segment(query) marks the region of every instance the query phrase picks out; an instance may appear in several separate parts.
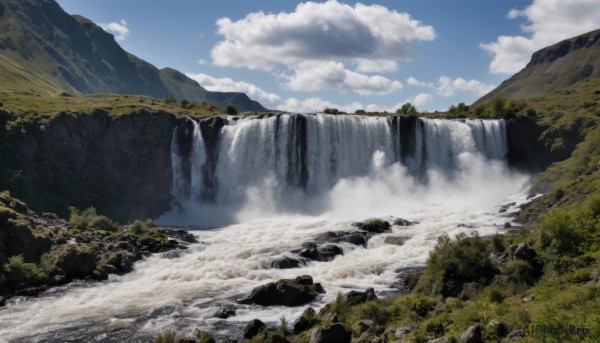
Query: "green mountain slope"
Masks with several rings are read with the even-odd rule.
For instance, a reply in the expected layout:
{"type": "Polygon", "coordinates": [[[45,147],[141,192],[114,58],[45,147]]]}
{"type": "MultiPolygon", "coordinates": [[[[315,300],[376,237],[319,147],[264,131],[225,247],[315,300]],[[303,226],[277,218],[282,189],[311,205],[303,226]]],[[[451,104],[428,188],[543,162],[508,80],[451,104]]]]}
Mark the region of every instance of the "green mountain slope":
{"type": "Polygon", "coordinates": [[[223,108],[232,103],[241,111],[265,111],[264,107],[243,93],[227,93],[211,92],[201,87],[198,83],[171,69],[160,70],[149,63],[125,51],[115,42],[114,37],[86,18],[67,14],[54,0],[0,0],[0,83],[3,91],[32,92],[44,94],[54,94],[65,91],[71,93],[107,93],[147,95],[158,98],[167,96],[195,101],[206,101],[223,108]]]}
{"type": "Polygon", "coordinates": [[[540,97],[600,75],[600,29],[566,40],[540,50],[532,55],[531,60],[525,68],[504,82],[498,87],[474,103],[477,104],[484,103],[496,97],[513,100],[540,97]]]}

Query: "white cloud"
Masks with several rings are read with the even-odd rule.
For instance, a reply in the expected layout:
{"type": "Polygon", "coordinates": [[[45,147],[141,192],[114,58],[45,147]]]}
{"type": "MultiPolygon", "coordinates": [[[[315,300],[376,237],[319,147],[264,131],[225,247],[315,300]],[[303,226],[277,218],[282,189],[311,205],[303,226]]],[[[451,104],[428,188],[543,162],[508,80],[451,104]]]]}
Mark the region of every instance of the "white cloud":
{"type": "Polygon", "coordinates": [[[204,59],[200,58],[198,61],[198,64],[202,65],[206,65],[208,62],[204,59]]]}
{"type": "Polygon", "coordinates": [[[460,77],[455,79],[445,76],[441,76],[435,84],[433,83],[422,82],[413,77],[407,78],[407,83],[412,86],[431,89],[435,91],[439,96],[448,97],[456,95],[458,93],[470,93],[479,96],[483,96],[495,88],[495,86],[490,84],[484,84],[479,81],[474,79],[470,80],[466,80],[460,77]]]}
{"type": "Polygon", "coordinates": [[[119,22],[111,22],[107,24],[99,24],[100,27],[107,32],[108,32],[114,35],[116,40],[121,41],[125,40],[128,36],[129,36],[130,32],[127,26],[127,22],[123,19],[119,22]]]}
{"type": "Polygon", "coordinates": [[[392,72],[398,70],[398,62],[412,58],[415,42],[435,39],[435,29],[412,18],[406,13],[400,13],[379,5],[368,5],[358,4],[352,6],[335,1],[328,1],[323,3],[307,2],[298,4],[293,12],[276,14],[257,12],[248,14],[245,18],[235,21],[224,17],[217,21],[217,32],[224,38],[210,51],[213,62],[217,66],[238,67],[270,71],[274,73],[291,72],[295,75],[287,76],[289,88],[318,91],[327,89],[362,94],[385,94],[402,88],[400,82],[391,80],[379,75],[367,75],[362,73],[392,72]],[[312,80],[316,85],[307,88],[306,76],[316,76],[326,78],[312,80]],[[393,88],[385,93],[381,88],[387,84],[393,88]],[[356,71],[346,69],[346,65],[356,65],[356,71]],[[332,82],[336,77],[348,81],[340,83],[332,82]],[[349,81],[359,82],[359,86],[350,86],[349,81]],[[316,65],[320,66],[317,71],[309,69],[316,65]]]}
{"type": "Polygon", "coordinates": [[[307,62],[301,63],[293,68],[294,74],[286,77],[286,87],[293,91],[314,92],[335,89],[341,92],[353,92],[362,95],[382,95],[401,90],[403,86],[400,82],[391,80],[382,76],[376,75],[372,76],[359,73],[349,70],[344,67],[343,63],[330,61],[331,62],[307,62]]]}
{"type": "Polygon", "coordinates": [[[428,93],[420,93],[413,98],[407,100],[406,102],[409,102],[419,109],[419,107],[424,106],[432,102],[433,98],[432,94],[428,93]]]}
{"type": "Polygon", "coordinates": [[[240,81],[235,81],[230,78],[215,78],[206,74],[200,73],[194,74],[190,73],[186,73],[187,76],[196,81],[203,87],[209,91],[230,92],[244,92],[251,98],[260,102],[267,107],[275,105],[279,103],[282,99],[276,94],[267,92],[255,85],[251,83],[240,81]]]}
{"type": "Polygon", "coordinates": [[[597,29],[600,16],[600,6],[597,0],[534,0],[531,5],[522,10],[513,9],[506,15],[510,19],[521,17],[526,18],[527,24],[520,27],[525,35],[511,36],[499,36],[495,42],[479,45],[483,49],[495,55],[489,67],[492,73],[502,73],[511,74],[517,72],[525,66],[535,51],[563,40],[597,29]]]}

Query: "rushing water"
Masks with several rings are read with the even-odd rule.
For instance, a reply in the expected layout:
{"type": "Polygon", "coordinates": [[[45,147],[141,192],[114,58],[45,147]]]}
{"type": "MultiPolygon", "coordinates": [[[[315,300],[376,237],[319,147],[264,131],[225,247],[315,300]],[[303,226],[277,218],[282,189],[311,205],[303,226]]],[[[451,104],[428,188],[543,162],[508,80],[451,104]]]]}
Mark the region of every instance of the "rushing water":
{"type": "Polygon", "coordinates": [[[282,115],[261,119],[242,119],[230,122],[221,129],[217,140],[209,145],[200,123],[191,122],[190,142],[181,142],[175,129],[172,149],[174,209],[159,219],[162,223],[202,226],[229,224],[220,228],[194,231],[201,243],[193,245],[180,258],[170,259],[156,255],[138,263],[134,272],[102,283],[73,285],[53,291],[37,299],[14,299],[0,313],[0,340],[17,341],[146,341],[157,332],[171,327],[191,333],[196,328],[213,330],[223,335],[239,335],[246,321],[257,317],[273,326],[284,316],[291,322],[306,308],[269,307],[236,305],[237,316],[224,320],[211,317],[220,306],[233,303],[258,285],[274,280],[309,274],[328,291],[309,306],[318,307],[333,300],[338,292],[373,287],[379,295],[394,292],[398,270],[423,264],[438,235],[475,231],[484,236],[500,232],[508,218],[498,213],[499,206],[508,202],[525,200],[524,177],[510,172],[505,165],[506,135],[504,121],[449,121],[424,119],[313,115],[300,116],[282,115]],[[373,237],[365,247],[341,243],[344,253],[330,262],[312,262],[302,268],[282,270],[270,268],[270,261],[325,231],[350,229],[350,222],[372,217],[388,219],[399,217],[420,223],[407,227],[393,226],[392,232],[373,237]],[[391,235],[399,235],[409,238],[403,246],[384,244],[384,238],[391,235]]]}

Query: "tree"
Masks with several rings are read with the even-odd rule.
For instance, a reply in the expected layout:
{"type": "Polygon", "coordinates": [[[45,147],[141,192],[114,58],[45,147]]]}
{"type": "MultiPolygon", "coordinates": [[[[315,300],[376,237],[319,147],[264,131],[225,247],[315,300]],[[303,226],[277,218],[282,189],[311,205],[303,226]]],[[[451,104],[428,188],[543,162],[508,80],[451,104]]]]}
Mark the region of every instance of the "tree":
{"type": "Polygon", "coordinates": [[[463,102],[459,102],[457,106],[457,112],[459,115],[465,113],[467,111],[467,107],[465,103],[463,102]]]}
{"type": "Polygon", "coordinates": [[[401,107],[396,110],[396,114],[409,115],[415,115],[417,114],[417,110],[415,106],[414,106],[409,102],[406,103],[401,106],[401,107]]]}
{"type": "Polygon", "coordinates": [[[184,99],[182,100],[181,101],[181,108],[187,109],[188,108],[192,105],[191,104],[188,100],[184,99]]]}
{"type": "Polygon", "coordinates": [[[503,98],[499,97],[496,97],[492,99],[491,104],[492,113],[497,117],[501,117],[505,115],[506,109],[506,102],[503,98]]]}
{"type": "Polygon", "coordinates": [[[231,104],[230,104],[228,105],[227,106],[225,112],[230,115],[237,115],[238,113],[238,112],[235,106],[231,104]]]}
{"type": "Polygon", "coordinates": [[[174,97],[170,96],[166,96],[163,100],[165,104],[174,104],[176,103],[176,99],[174,97]]]}

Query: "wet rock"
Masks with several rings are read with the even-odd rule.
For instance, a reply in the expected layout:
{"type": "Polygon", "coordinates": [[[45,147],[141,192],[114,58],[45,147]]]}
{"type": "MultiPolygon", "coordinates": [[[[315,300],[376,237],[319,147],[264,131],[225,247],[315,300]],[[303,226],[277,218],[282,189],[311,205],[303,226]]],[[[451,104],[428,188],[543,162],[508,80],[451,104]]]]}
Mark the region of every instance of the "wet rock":
{"type": "Polygon", "coordinates": [[[415,224],[414,222],[409,221],[405,219],[399,218],[395,218],[393,222],[393,225],[400,226],[411,226],[415,224]]]}
{"type": "Polygon", "coordinates": [[[299,255],[304,258],[309,259],[314,261],[325,262],[333,260],[335,256],[343,254],[343,250],[339,247],[335,245],[328,245],[311,249],[304,249],[299,252],[299,255]]]}
{"type": "Polygon", "coordinates": [[[19,289],[18,288],[14,295],[21,296],[37,296],[41,293],[47,290],[47,286],[45,285],[41,285],[43,286],[33,287],[28,287],[19,289]]]}
{"type": "Polygon", "coordinates": [[[373,328],[374,328],[375,324],[372,320],[362,319],[357,322],[357,324],[360,330],[360,332],[362,332],[370,330],[373,328]]]}
{"type": "Polygon", "coordinates": [[[232,306],[226,306],[221,308],[215,312],[214,317],[222,319],[226,319],[232,316],[235,316],[236,314],[235,308],[232,306]]]}
{"type": "Polygon", "coordinates": [[[101,271],[95,268],[89,276],[89,278],[94,279],[92,280],[97,280],[99,281],[108,279],[108,273],[105,271],[101,271]]]}
{"type": "Polygon", "coordinates": [[[4,297],[0,296],[0,307],[2,307],[6,306],[7,299],[4,297]]]}
{"type": "Polygon", "coordinates": [[[176,259],[181,257],[182,256],[182,252],[180,251],[169,251],[162,254],[162,257],[169,259],[176,259]]]}
{"type": "Polygon", "coordinates": [[[316,313],[314,309],[309,307],[302,314],[293,324],[293,334],[299,334],[307,330],[314,326],[318,322],[316,317],[316,313]]]}
{"type": "Polygon", "coordinates": [[[440,338],[436,338],[428,340],[427,343],[449,343],[450,341],[451,340],[447,337],[438,337],[440,338]]]}
{"type": "Polygon", "coordinates": [[[523,260],[532,263],[536,259],[537,255],[535,251],[528,243],[522,242],[517,247],[514,252],[513,258],[517,260],[523,260]]]}
{"type": "Polygon", "coordinates": [[[359,304],[365,303],[372,300],[376,300],[378,296],[376,296],[373,288],[368,288],[365,292],[353,291],[348,292],[344,296],[344,300],[345,300],[352,306],[359,304]]]}
{"type": "Polygon", "coordinates": [[[273,283],[273,282],[254,288],[248,298],[238,300],[239,303],[246,304],[256,304],[264,306],[276,305],[291,306],[299,306],[304,305],[314,300],[318,294],[316,285],[314,285],[310,276],[301,276],[294,280],[290,279],[283,279],[273,283]]]}
{"type": "Polygon", "coordinates": [[[408,237],[400,236],[389,236],[385,238],[384,242],[387,244],[401,246],[408,240],[408,237]]]}
{"type": "Polygon", "coordinates": [[[74,245],[64,245],[62,250],[57,253],[56,263],[57,267],[65,273],[67,277],[74,278],[83,278],[91,274],[96,265],[96,257],[90,249],[81,248],[74,245]]]}
{"type": "Polygon", "coordinates": [[[363,231],[337,231],[335,232],[329,231],[318,235],[314,240],[319,243],[335,243],[346,242],[355,245],[359,245],[366,246],[367,242],[371,236],[363,231]]]}
{"type": "Polygon", "coordinates": [[[531,294],[523,298],[523,302],[526,303],[533,301],[535,299],[535,295],[533,294],[531,294]]]}
{"type": "Polygon", "coordinates": [[[310,331],[310,343],[349,343],[351,340],[351,332],[345,329],[344,325],[336,323],[324,328],[315,328],[310,331]]]}
{"type": "Polygon", "coordinates": [[[257,319],[255,319],[249,322],[248,322],[244,329],[243,334],[244,338],[247,339],[251,339],[257,335],[261,330],[262,329],[266,330],[266,325],[261,321],[257,319]]]}
{"type": "Polygon", "coordinates": [[[391,226],[389,222],[377,219],[373,219],[375,220],[369,220],[365,222],[364,222],[358,227],[362,230],[369,232],[369,233],[378,234],[391,231],[390,230],[391,226]]]}
{"type": "Polygon", "coordinates": [[[460,335],[459,340],[464,343],[483,343],[482,334],[482,330],[480,326],[478,325],[472,325],[465,331],[460,335]]]}
{"type": "Polygon", "coordinates": [[[304,261],[300,260],[300,259],[288,256],[282,256],[277,258],[271,262],[271,268],[282,269],[298,268],[299,267],[303,265],[304,265],[304,261]]]}

